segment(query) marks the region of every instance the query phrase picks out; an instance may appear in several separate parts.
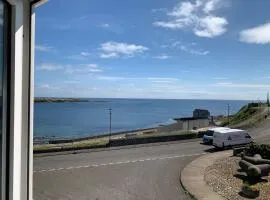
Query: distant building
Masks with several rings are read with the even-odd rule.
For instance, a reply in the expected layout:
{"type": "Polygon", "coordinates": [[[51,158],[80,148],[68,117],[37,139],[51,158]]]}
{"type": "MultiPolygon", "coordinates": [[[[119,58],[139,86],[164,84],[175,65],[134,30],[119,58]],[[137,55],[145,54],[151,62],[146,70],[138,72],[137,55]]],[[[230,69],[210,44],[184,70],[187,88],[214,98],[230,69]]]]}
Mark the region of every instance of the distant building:
{"type": "Polygon", "coordinates": [[[213,122],[211,122],[210,113],[208,110],[202,109],[195,109],[193,112],[193,117],[187,117],[179,118],[175,118],[176,123],[172,123],[167,125],[160,126],[158,129],[159,132],[168,132],[180,130],[195,130],[200,128],[207,127],[211,124],[213,124],[213,122]]]}
{"type": "Polygon", "coordinates": [[[194,130],[200,128],[209,126],[210,122],[209,118],[202,118],[190,117],[186,117],[184,118],[177,118],[173,119],[176,120],[178,124],[179,124],[181,128],[182,126],[182,130],[194,130]]]}
{"type": "Polygon", "coordinates": [[[196,118],[209,118],[210,116],[210,112],[208,110],[202,109],[195,109],[193,112],[193,117],[196,118]]]}

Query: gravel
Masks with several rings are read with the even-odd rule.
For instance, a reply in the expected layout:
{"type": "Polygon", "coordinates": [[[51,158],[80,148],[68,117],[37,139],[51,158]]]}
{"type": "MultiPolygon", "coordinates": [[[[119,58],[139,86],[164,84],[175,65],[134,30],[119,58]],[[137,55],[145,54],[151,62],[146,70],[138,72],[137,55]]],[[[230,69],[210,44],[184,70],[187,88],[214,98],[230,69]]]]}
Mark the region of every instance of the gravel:
{"type": "MultiPolygon", "coordinates": [[[[234,200],[238,200],[247,199],[239,195],[243,181],[240,177],[245,177],[245,173],[237,170],[241,168],[237,165],[241,158],[237,157],[229,157],[224,159],[218,160],[212,165],[207,168],[205,172],[205,179],[206,183],[212,187],[214,191],[222,196],[227,199],[234,200]]],[[[260,190],[260,196],[255,199],[266,200],[270,200],[270,176],[264,178],[266,182],[257,183],[254,187],[260,190]]]]}

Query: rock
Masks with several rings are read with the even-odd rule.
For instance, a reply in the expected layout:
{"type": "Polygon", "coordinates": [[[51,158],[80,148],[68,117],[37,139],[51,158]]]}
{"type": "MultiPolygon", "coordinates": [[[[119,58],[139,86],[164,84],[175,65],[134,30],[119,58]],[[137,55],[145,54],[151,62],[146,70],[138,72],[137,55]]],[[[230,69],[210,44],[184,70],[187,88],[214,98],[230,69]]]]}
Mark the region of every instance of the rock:
{"type": "Polygon", "coordinates": [[[262,159],[261,155],[259,154],[255,154],[253,157],[257,159],[262,159]]]}
{"type": "Polygon", "coordinates": [[[261,176],[268,176],[270,172],[270,165],[268,164],[263,164],[259,165],[256,165],[256,167],[258,167],[261,171],[261,176]]]}
{"type": "Polygon", "coordinates": [[[251,165],[253,166],[248,167],[247,175],[251,177],[260,177],[261,175],[261,170],[255,165],[251,165]]]}
{"type": "Polygon", "coordinates": [[[245,160],[240,160],[239,163],[239,165],[243,171],[244,170],[246,172],[247,172],[249,167],[253,166],[254,165],[250,163],[245,160]]]}

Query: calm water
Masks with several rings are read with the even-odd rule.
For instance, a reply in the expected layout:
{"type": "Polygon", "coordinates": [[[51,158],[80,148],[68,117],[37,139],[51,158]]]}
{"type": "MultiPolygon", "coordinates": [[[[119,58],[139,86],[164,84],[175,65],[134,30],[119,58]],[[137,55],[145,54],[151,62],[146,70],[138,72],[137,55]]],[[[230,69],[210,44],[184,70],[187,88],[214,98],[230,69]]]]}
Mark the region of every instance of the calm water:
{"type": "Polygon", "coordinates": [[[235,113],[244,105],[249,101],[214,100],[165,100],[119,99],[93,99],[97,101],[90,102],[68,103],[35,103],[34,128],[34,133],[35,137],[44,137],[49,138],[53,137],[60,138],[79,137],[107,133],[109,129],[109,115],[108,109],[112,107],[112,131],[119,131],[150,127],[167,122],[176,117],[185,117],[192,116],[192,113],[195,108],[208,109],[212,115],[227,115],[227,105],[230,105],[231,114],[235,113]]]}

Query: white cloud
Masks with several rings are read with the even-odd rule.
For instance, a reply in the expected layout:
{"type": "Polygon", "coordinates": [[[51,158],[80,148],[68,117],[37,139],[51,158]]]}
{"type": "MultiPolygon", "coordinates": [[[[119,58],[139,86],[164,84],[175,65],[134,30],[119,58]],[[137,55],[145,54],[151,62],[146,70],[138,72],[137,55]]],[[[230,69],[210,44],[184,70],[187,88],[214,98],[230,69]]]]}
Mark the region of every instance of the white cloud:
{"type": "Polygon", "coordinates": [[[227,20],[225,18],[212,16],[208,16],[200,19],[200,24],[198,27],[194,28],[194,34],[200,37],[206,37],[210,38],[221,35],[225,33],[227,29],[226,30],[226,25],[228,24],[227,20]]]}
{"type": "Polygon", "coordinates": [[[67,66],[63,65],[56,64],[50,63],[43,63],[39,65],[37,69],[40,70],[50,71],[54,71],[65,68],[67,66]]]}
{"type": "Polygon", "coordinates": [[[116,53],[114,52],[112,53],[101,53],[100,56],[102,58],[116,58],[120,56],[116,53]]]}
{"type": "Polygon", "coordinates": [[[98,79],[99,80],[116,81],[127,80],[131,81],[129,80],[138,81],[144,81],[157,82],[155,83],[159,82],[161,83],[162,82],[175,82],[179,80],[179,79],[171,77],[133,77],[117,76],[95,76],[94,78],[98,79]]]}
{"type": "Polygon", "coordinates": [[[104,23],[100,25],[100,27],[105,28],[109,28],[110,26],[110,24],[106,23],[104,23]]]}
{"type": "Polygon", "coordinates": [[[54,50],[55,49],[51,46],[45,45],[38,45],[38,43],[35,47],[36,50],[39,51],[46,52],[50,52],[54,50]]]}
{"type": "Polygon", "coordinates": [[[191,49],[185,46],[186,45],[181,45],[180,48],[181,50],[192,54],[199,55],[203,55],[201,56],[206,55],[210,52],[209,51],[201,50],[197,50],[191,49]]]}
{"type": "Polygon", "coordinates": [[[236,84],[229,82],[220,82],[222,83],[218,83],[214,84],[214,86],[221,87],[238,88],[252,88],[261,89],[259,88],[263,89],[267,88],[270,89],[270,85],[268,84],[236,84]]]}
{"type": "Polygon", "coordinates": [[[78,60],[87,60],[90,55],[91,57],[91,53],[87,52],[83,52],[85,51],[81,52],[78,54],[72,55],[68,57],[69,59],[78,60]]]}
{"type": "Polygon", "coordinates": [[[192,54],[197,55],[204,56],[210,53],[208,52],[210,51],[198,49],[194,49],[195,44],[194,43],[188,44],[190,45],[185,45],[180,42],[181,41],[177,41],[173,43],[172,42],[171,47],[175,48],[179,48],[182,51],[192,54]]]}
{"type": "Polygon", "coordinates": [[[99,66],[96,64],[87,64],[88,67],[93,68],[97,68],[99,66]]]}
{"type": "Polygon", "coordinates": [[[81,52],[80,54],[81,56],[85,56],[86,57],[91,55],[91,53],[87,52],[81,52]]]}
{"type": "Polygon", "coordinates": [[[127,78],[123,77],[111,76],[98,76],[95,78],[99,80],[114,81],[123,80],[127,78]]]}
{"type": "Polygon", "coordinates": [[[154,56],[153,58],[160,59],[164,60],[162,59],[168,59],[172,57],[165,54],[160,54],[162,55],[154,56]]]}
{"type": "Polygon", "coordinates": [[[57,90],[61,88],[59,87],[53,86],[49,84],[42,84],[35,86],[40,89],[46,89],[53,90],[57,90]]]}
{"type": "Polygon", "coordinates": [[[155,26],[157,26],[165,28],[173,29],[177,29],[182,28],[184,27],[183,23],[182,23],[175,21],[170,21],[166,22],[162,21],[157,21],[152,24],[155,26]]]}
{"type": "Polygon", "coordinates": [[[217,5],[218,7],[219,0],[211,0],[207,2],[204,6],[203,10],[206,14],[207,13],[214,11],[216,8],[217,5]]]}
{"type": "Polygon", "coordinates": [[[200,1],[198,1],[194,4],[191,4],[193,3],[186,1],[188,2],[182,2],[178,4],[178,5],[174,7],[172,11],[167,14],[175,17],[186,16],[190,16],[193,12],[194,11],[201,5],[200,1]]]}
{"type": "Polygon", "coordinates": [[[218,80],[228,80],[228,78],[226,77],[214,77],[211,79],[218,80]]]}
{"type": "Polygon", "coordinates": [[[101,58],[113,58],[121,56],[134,56],[135,54],[139,54],[149,50],[147,47],[139,45],[123,43],[114,42],[110,41],[111,42],[102,43],[100,48],[102,52],[100,55],[101,58]]]}
{"type": "Polygon", "coordinates": [[[186,29],[188,28],[193,31],[194,34],[200,37],[205,37],[212,38],[224,34],[227,30],[226,26],[228,25],[228,20],[224,17],[218,17],[213,13],[223,6],[220,0],[204,0],[206,1],[199,0],[196,1],[187,1],[181,2],[177,5],[169,12],[167,12],[168,20],[160,20],[153,22],[153,25],[156,26],[171,29],[186,29]]]}
{"type": "Polygon", "coordinates": [[[68,81],[64,81],[63,83],[68,84],[73,84],[80,83],[80,81],[74,80],[66,80],[68,81]]]}
{"type": "Polygon", "coordinates": [[[50,71],[63,70],[67,73],[69,74],[78,73],[90,73],[103,72],[103,68],[102,70],[97,64],[88,64],[72,65],[68,65],[70,64],[65,65],[49,63],[43,63],[39,65],[37,69],[40,70],[50,71]]]}
{"type": "Polygon", "coordinates": [[[177,81],[180,79],[169,77],[148,77],[145,79],[156,82],[157,81],[163,81],[172,82],[177,81]]]}
{"type": "Polygon", "coordinates": [[[270,43],[270,23],[265,23],[267,24],[259,25],[259,26],[244,30],[240,32],[240,41],[247,43],[264,44],[266,44],[270,43]]]}
{"type": "Polygon", "coordinates": [[[166,12],[168,10],[165,8],[155,8],[157,9],[153,9],[150,11],[154,13],[159,12],[166,12]]]}
{"type": "Polygon", "coordinates": [[[69,74],[80,73],[84,74],[87,73],[94,73],[103,72],[103,68],[102,70],[97,64],[81,64],[83,65],[71,66],[67,67],[65,71],[65,72],[69,74]]]}

